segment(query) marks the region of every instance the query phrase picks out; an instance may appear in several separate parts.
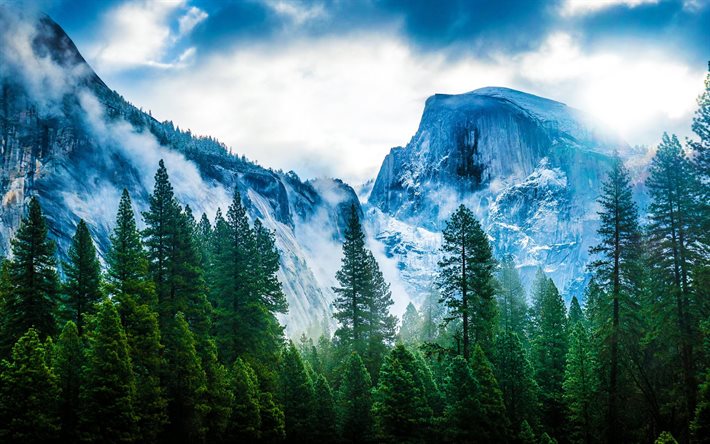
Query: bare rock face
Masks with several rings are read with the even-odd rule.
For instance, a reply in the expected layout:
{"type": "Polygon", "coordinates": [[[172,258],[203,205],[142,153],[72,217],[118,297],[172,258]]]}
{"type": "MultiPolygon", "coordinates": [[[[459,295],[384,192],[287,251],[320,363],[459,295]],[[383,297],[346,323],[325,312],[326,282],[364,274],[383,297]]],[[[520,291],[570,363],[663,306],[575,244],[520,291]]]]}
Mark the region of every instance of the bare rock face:
{"type": "Polygon", "coordinates": [[[457,206],[463,203],[475,211],[490,237],[497,257],[511,254],[528,283],[538,267],[542,267],[568,297],[581,293],[586,280],[585,269],[589,260],[588,247],[596,242],[597,217],[595,200],[615,149],[625,147],[624,143],[593,129],[581,113],[561,103],[509,89],[490,87],[459,95],[434,95],[427,100],[418,131],[406,147],[393,148],[384,161],[368,199],[368,212],[371,228],[378,239],[383,242],[389,255],[396,259],[409,291],[416,296],[429,291],[436,271],[440,233],[446,220],[457,206]]]}
{"type": "Polygon", "coordinates": [[[267,169],[229,152],[223,144],[209,137],[197,137],[168,121],[161,122],[127,102],[117,93],[109,89],[90,68],[65,32],[48,17],[31,17],[0,7],[0,147],[2,159],[0,174],[0,253],[9,254],[9,244],[30,196],[38,196],[49,222],[51,235],[58,244],[60,257],[64,257],[79,219],[87,220],[101,255],[106,253],[122,188],[130,192],[137,212],[146,211],[159,159],[164,159],[177,197],[183,205],[189,205],[198,218],[203,211],[212,219],[219,206],[225,212],[235,187],[240,190],[252,220],[258,218],[275,233],[282,264],[280,275],[290,306],[289,312],[283,320],[290,334],[299,334],[331,311],[333,277],[315,265],[325,249],[337,257],[345,219],[351,204],[359,205],[354,190],[339,180],[302,181],[296,174],[267,169]]]}

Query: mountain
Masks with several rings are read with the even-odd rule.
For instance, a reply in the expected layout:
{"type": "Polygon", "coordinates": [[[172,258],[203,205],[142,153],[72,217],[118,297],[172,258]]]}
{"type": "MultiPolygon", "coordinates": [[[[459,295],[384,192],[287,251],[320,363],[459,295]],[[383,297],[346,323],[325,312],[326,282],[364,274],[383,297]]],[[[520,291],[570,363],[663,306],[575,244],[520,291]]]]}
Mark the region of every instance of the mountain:
{"type": "Polygon", "coordinates": [[[468,204],[476,213],[491,240],[496,256],[512,255],[526,282],[530,282],[537,268],[542,267],[568,297],[581,293],[586,281],[586,267],[589,261],[588,248],[595,243],[598,223],[596,199],[614,151],[628,149],[623,141],[596,129],[582,113],[559,102],[505,88],[489,87],[458,95],[435,94],[427,100],[418,130],[406,146],[393,148],[384,160],[367,200],[367,212],[370,231],[385,247],[386,254],[396,260],[409,294],[420,296],[430,291],[439,257],[438,250],[445,221],[460,203],[468,204]]]}
{"type": "Polygon", "coordinates": [[[161,122],[124,100],[94,73],[64,31],[48,17],[23,17],[0,6],[0,146],[2,157],[0,176],[0,253],[8,254],[10,242],[30,195],[38,195],[48,219],[52,238],[58,243],[60,258],[64,258],[72,235],[80,218],[86,219],[102,256],[106,253],[121,191],[127,187],[138,211],[146,211],[159,159],[164,159],[178,199],[189,206],[197,217],[204,211],[212,220],[218,207],[226,212],[234,187],[239,188],[252,219],[259,218],[276,233],[276,242],[281,254],[280,278],[289,301],[289,312],[283,319],[290,334],[296,334],[314,324],[325,314],[330,319],[331,288],[340,252],[339,242],[350,206],[359,202],[354,190],[339,180],[326,179],[303,181],[294,173],[269,170],[232,153],[215,139],[193,135],[169,122],[161,122]]]}

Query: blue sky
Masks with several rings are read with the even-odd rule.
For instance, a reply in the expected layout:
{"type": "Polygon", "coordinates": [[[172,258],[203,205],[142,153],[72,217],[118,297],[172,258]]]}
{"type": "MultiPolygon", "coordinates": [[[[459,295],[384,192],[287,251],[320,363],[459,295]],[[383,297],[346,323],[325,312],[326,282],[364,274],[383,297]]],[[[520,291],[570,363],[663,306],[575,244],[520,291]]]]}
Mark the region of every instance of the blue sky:
{"type": "Polygon", "coordinates": [[[416,129],[426,96],[439,92],[459,93],[490,85],[508,86],[559,100],[586,111],[632,144],[654,144],[665,129],[687,135],[696,95],[700,92],[710,53],[710,0],[546,0],[448,1],[401,0],[325,1],[269,0],[183,0],[172,2],[121,0],[104,2],[50,0],[35,4],[64,27],[97,73],[111,86],[135,104],[196,133],[214,135],[237,151],[267,166],[296,170],[301,176],[338,176],[355,183],[374,176],[385,153],[393,146],[406,144],[416,129]]]}

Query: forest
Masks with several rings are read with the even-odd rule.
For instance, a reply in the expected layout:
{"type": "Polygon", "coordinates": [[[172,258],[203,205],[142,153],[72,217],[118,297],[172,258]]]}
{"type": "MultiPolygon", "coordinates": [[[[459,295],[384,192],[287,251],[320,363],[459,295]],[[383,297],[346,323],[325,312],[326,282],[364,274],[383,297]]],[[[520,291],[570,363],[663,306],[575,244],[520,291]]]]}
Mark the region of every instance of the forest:
{"type": "Polygon", "coordinates": [[[582,302],[573,296],[568,306],[552,280],[540,269],[527,295],[511,256],[495,257],[491,243],[472,210],[462,205],[452,214],[443,231],[442,257],[433,291],[418,307],[410,303],[401,321],[390,314],[393,296],[374,255],[369,251],[356,206],[351,208],[342,248],[342,264],[336,276],[333,333],[326,322],[319,337],[286,338],[277,316],[289,310],[278,275],[280,258],[273,234],[256,219],[251,223],[238,189],[225,215],[219,210],[212,222],[204,214],[198,219],[175,198],[166,168],[161,160],[148,210],[140,215],[145,228],[140,230],[129,193],[124,190],[103,267],[86,222],[79,221],[66,261],[59,262],[39,200],[32,197],[0,273],[0,441],[22,443],[225,443],[230,442],[555,443],[710,443],[710,207],[710,74],[692,125],[697,140],[664,135],[643,181],[650,200],[643,219],[634,198],[634,182],[620,157],[616,156],[599,196],[599,243],[591,249],[590,279],[582,302]]]}

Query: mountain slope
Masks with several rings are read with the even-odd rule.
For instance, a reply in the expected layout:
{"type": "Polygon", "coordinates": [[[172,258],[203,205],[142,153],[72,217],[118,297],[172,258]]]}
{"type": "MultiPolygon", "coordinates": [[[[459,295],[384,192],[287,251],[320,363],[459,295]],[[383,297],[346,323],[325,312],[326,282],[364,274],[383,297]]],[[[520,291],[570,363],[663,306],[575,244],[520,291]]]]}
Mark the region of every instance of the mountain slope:
{"type": "Polygon", "coordinates": [[[29,196],[38,195],[48,218],[52,236],[58,243],[60,256],[64,257],[79,218],[86,219],[101,253],[105,254],[121,191],[125,187],[132,194],[137,211],[145,210],[159,159],[164,159],[178,199],[191,207],[197,217],[204,211],[212,219],[218,207],[226,211],[234,186],[240,190],[252,218],[259,218],[276,233],[277,246],[282,254],[280,276],[291,308],[284,320],[288,332],[294,334],[307,328],[330,310],[332,273],[317,265],[325,250],[337,258],[345,213],[358,198],[350,187],[338,180],[301,181],[294,173],[284,173],[266,169],[229,152],[224,145],[211,138],[195,136],[174,126],[172,122],[160,122],[127,102],[103,83],[84,60],[71,40],[57,24],[47,17],[23,17],[0,6],[0,148],[2,152],[2,168],[0,172],[0,252],[7,254],[11,237],[18,225],[29,196]]]}
{"type": "Polygon", "coordinates": [[[406,147],[394,147],[384,160],[368,199],[370,227],[390,255],[398,261],[402,276],[413,295],[420,295],[430,290],[436,267],[442,224],[461,202],[469,206],[477,213],[490,237],[497,256],[511,254],[528,283],[537,267],[542,267],[568,295],[580,293],[584,283],[589,246],[595,242],[597,221],[595,200],[615,148],[625,148],[623,142],[593,129],[581,113],[561,103],[506,88],[489,87],[458,95],[437,94],[427,100],[418,131],[406,147]]]}

